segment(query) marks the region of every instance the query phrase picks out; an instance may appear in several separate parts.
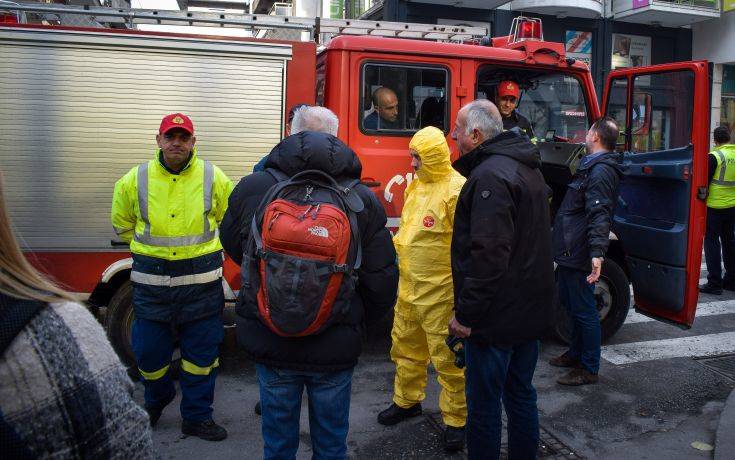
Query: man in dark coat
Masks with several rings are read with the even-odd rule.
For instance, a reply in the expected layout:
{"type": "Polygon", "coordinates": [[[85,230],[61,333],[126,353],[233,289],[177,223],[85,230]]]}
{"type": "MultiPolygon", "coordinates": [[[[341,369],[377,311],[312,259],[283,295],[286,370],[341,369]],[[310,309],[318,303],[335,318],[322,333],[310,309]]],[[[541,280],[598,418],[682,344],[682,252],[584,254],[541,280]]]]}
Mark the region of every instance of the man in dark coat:
{"type": "Polygon", "coordinates": [[[614,152],[618,136],[618,126],[613,118],[605,117],[595,122],[587,133],[586,140],[587,154],[582,160],[571,182],[555,219],[553,234],[554,259],[558,265],[557,274],[557,285],[560,301],[568,310],[573,322],[573,335],[569,350],[560,356],[549,361],[554,366],[572,368],[570,372],[557,380],[559,384],[570,385],[592,384],[597,383],[600,359],[601,333],[597,304],[594,296],[595,284],[599,278],[604,256],[609,245],[609,235],[622,172],[614,152]]]}
{"type": "MultiPolygon", "coordinates": [[[[312,448],[317,458],[345,458],[352,373],[361,351],[362,329],[365,315],[383,316],[395,303],[398,278],[395,253],[390,234],[386,228],[386,214],[375,196],[366,186],[358,184],[355,189],[364,203],[364,210],[356,214],[362,245],[362,264],[357,273],[359,282],[348,315],[318,334],[301,337],[283,337],[272,332],[260,319],[257,304],[241,290],[236,309],[238,341],[250,358],[256,362],[263,416],[264,458],[294,458],[298,447],[301,399],[304,385],[308,391],[310,414],[312,448]]],[[[320,170],[341,181],[360,179],[361,165],[357,155],[336,137],[323,133],[304,131],[284,139],[268,155],[264,171],[252,174],[242,179],[230,196],[229,207],[220,228],[223,247],[235,262],[242,264],[243,251],[249,235],[251,219],[265,193],[277,182],[268,169],[275,169],[289,176],[305,170],[320,170]]]]}
{"type": "Polygon", "coordinates": [[[486,100],[477,100],[462,108],[458,115],[453,135],[462,156],[452,165],[467,178],[456,207],[451,253],[455,298],[455,316],[449,324],[450,333],[466,339],[467,446],[469,458],[499,458],[501,431],[501,397],[506,411],[508,422],[509,455],[513,458],[535,458],[539,437],[538,414],[532,379],[538,356],[539,339],[549,324],[554,287],[548,200],[550,192],[539,169],[541,165],[538,149],[518,128],[503,132],[502,118],[495,105],[486,100]]]}

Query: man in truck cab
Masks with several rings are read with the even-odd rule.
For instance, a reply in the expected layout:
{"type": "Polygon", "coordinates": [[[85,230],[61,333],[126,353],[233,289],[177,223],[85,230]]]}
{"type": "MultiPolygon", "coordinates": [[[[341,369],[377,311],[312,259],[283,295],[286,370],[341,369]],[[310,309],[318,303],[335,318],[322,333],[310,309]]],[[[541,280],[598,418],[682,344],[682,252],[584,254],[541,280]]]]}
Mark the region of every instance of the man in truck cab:
{"type": "Polygon", "coordinates": [[[364,128],[372,130],[390,130],[401,129],[400,123],[398,119],[399,112],[398,109],[398,98],[396,94],[392,89],[385,87],[380,87],[372,93],[372,100],[374,111],[367,116],[364,120],[364,128]]]}
{"type": "Polygon", "coordinates": [[[709,159],[708,175],[709,179],[709,192],[707,200],[707,214],[706,231],[704,241],[704,250],[708,273],[707,283],[699,288],[700,292],[717,295],[722,295],[723,288],[735,292],[735,144],[731,144],[731,136],[727,127],[721,126],[713,131],[715,147],[708,155],[709,159]],[[721,261],[724,261],[725,274],[723,279],[721,261]]]}
{"type": "Polygon", "coordinates": [[[556,276],[560,303],[566,307],[572,320],[573,332],[569,348],[564,354],[549,361],[552,366],[571,368],[569,372],[557,380],[558,384],[569,385],[597,384],[601,349],[601,329],[595,296],[595,284],[599,278],[604,257],[609,245],[609,235],[622,172],[614,151],[619,133],[617,124],[612,118],[604,117],[593,123],[586,136],[587,155],[583,157],[576,172],[571,181],[555,218],[552,237],[554,254],[554,260],[558,265],[556,276]]]}
{"type": "Polygon", "coordinates": [[[529,139],[533,139],[534,135],[532,127],[528,119],[518,112],[516,109],[518,105],[520,94],[520,90],[517,82],[510,80],[504,80],[499,83],[497,87],[497,93],[496,104],[502,117],[504,131],[517,127],[529,137],[529,139]]]}
{"type": "Polygon", "coordinates": [[[130,243],[133,261],[130,277],[133,285],[133,304],[135,319],[132,329],[132,346],[145,390],[145,407],[152,425],[156,424],[163,410],[175,397],[176,392],[169,370],[174,345],[173,328],[177,328],[181,354],[181,433],[213,441],[224,440],[228,432],[212,420],[212,409],[220,343],[223,339],[222,308],[224,301],[222,282],[222,250],[217,230],[223,218],[233,184],[221,170],[209,162],[199,158],[195,146],[194,126],[190,118],[180,112],[163,117],[156,140],[159,148],[154,159],[133,168],[115,184],[111,215],[113,228],[121,239],[130,243]]]}

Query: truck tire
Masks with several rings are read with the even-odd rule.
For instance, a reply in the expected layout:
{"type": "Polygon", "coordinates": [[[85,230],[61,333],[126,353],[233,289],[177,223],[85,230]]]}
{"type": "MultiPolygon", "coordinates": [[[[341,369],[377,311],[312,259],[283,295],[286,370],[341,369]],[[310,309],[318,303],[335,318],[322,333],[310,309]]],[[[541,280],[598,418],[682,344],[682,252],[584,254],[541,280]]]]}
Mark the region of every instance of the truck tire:
{"type": "Polygon", "coordinates": [[[107,308],[107,315],[106,327],[108,336],[113,347],[124,364],[130,367],[135,367],[135,357],[133,353],[131,341],[132,333],[132,326],[134,318],[134,313],[132,301],[133,295],[133,289],[131,281],[125,281],[119,288],[113,296],[110,301],[107,308]]]}
{"type": "MultiPolygon", "coordinates": [[[[622,268],[614,261],[606,258],[602,267],[600,279],[597,284],[595,291],[595,296],[601,323],[601,337],[603,344],[618,331],[624,322],[630,307],[630,286],[628,278],[622,268]]],[[[554,304],[553,332],[558,339],[567,344],[571,342],[572,328],[571,321],[566,309],[556,297],[554,304]]]]}

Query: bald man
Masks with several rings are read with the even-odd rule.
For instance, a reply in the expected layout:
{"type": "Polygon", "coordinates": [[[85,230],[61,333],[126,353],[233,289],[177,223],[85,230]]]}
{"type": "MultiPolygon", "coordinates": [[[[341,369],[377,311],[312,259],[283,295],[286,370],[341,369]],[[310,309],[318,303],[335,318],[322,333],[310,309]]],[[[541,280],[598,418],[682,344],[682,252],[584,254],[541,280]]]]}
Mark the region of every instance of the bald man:
{"type": "Polygon", "coordinates": [[[396,93],[388,87],[380,87],[373,92],[372,97],[372,101],[375,111],[369,114],[364,120],[364,128],[372,130],[389,130],[402,129],[398,120],[398,99],[396,93]]]}

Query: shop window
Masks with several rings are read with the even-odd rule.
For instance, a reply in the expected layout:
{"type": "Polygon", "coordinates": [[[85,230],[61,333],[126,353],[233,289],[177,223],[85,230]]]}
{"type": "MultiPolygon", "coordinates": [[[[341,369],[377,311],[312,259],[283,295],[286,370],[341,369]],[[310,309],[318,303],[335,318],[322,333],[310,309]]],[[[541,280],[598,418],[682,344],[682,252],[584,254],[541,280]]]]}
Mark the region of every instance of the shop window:
{"type": "Polygon", "coordinates": [[[446,132],[448,127],[448,112],[447,107],[449,78],[447,69],[437,67],[415,66],[375,63],[370,63],[363,66],[362,79],[362,97],[360,124],[363,131],[372,134],[379,132],[383,134],[410,135],[417,130],[427,126],[434,126],[446,132]]]}
{"type": "Polygon", "coordinates": [[[720,125],[729,127],[731,133],[735,133],[735,65],[723,65],[722,91],[720,121],[720,125]]]}
{"type": "Polygon", "coordinates": [[[666,150],[684,147],[690,145],[694,102],[694,74],[690,71],[677,71],[635,76],[633,82],[633,105],[631,112],[632,143],[631,150],[635,152],[645,152],[666,150]]]}

